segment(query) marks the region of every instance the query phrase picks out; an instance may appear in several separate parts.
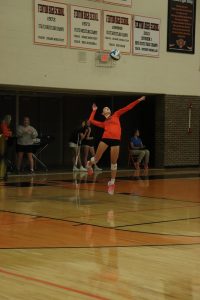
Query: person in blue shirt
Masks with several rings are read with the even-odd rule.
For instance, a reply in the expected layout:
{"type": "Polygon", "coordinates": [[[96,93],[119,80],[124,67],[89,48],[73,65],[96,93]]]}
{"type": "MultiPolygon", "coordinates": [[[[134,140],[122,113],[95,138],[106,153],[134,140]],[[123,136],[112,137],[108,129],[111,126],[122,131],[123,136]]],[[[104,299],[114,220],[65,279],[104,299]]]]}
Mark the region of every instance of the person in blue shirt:
{"type": "Polygon", "coordinates": [[[151,151],[147,150],[145,146],[144,146],[140,137],[140,134],[138,129],[136,129],[133,134],[133,137],[131,137],[130,142],[131,154],[132,154],[138,157],[134,165],[136,169],[140,169],[141,162],[143,161],[144,165],[144,169],[148,169],[149,160],[150,152],[151,151]]]}

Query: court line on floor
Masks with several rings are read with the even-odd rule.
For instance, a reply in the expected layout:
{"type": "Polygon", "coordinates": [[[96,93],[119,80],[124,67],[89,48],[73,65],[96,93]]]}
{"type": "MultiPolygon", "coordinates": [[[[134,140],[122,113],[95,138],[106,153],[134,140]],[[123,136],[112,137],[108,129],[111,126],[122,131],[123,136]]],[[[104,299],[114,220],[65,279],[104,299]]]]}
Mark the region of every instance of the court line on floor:
{"type": "MultiPolygon", "coordinates": [[[[123,210],[115,212],[115,216],[116,215],[127,213],[138,213],[142,212],[157,211],[169,210],[176,209],[189,208],[200,207],[200,203],[199,205],[192,205],[172,207],[168,207],[167,209],[167,207],[163,208],[148,209],[134,210],[123,210]]],[[[91,217],[104,215],[104,213],[98,213],[100,214],[95,213],[97,214],[92,214],[90,215],[91,217]]]]}
{"type": "MultiPolygon", "coordinates": [[[[147,199],[164,200],[176,202],[194,203],[200,203],[196,201],[195,201],[180,199],[175,199],[171,198],[161,197],[152,196],[144,195],[129,193],[118,192],[111,196],[110,196],[109,202],[113,202],[115,201],[113,197],[112,196],[118,196],[122,195],[126,196],[139,197],[144,200],[147,199]]],[[[46,186],[54,188],[55,187],[66,188],[71,191],[77,190],[76,189],[70,186],[66,187],[66,185],[56,185],[49,183],[51,184],[45,184],[46,186]]],[[[94,189],[94,192],[99,193],[108,194],[107,191],[99,191],[94,189]]],[[[91,191],[88,187],[87,189],[85,188],[81,188],[80,186],[79,191],[91,191]]],[[[13,187],[7,187],[5,188],[17,189],[20,187],[15,187],[11,186],[13,187]]],[[[41,187],[46,187],[44,186],[38,186],[41,187]]],[[[46,199],[47,198],[48,200],[48,197],[44,198],[46,199]]],[[[107,202],[105,199],[104,202],[107,202]]],[[[85,199],[81,199],[79,200],[83,200],[85,199]]],[[[39,200],[35,200],[33,201],[37,201],[39,200]]],[[[59,201],[58,199],[57,201],[59,201]]]]}
{"type": "MultiPolygon", "coordinates": [[[[93,224],[84,222],[77,221],[75,220],[63,219],[52,217],[40,215],[36,215],[29,213],[12,211],[8,210],[4,210],[0,209],[0,212],[2,212],[20,215],[24,215],[32,217],[36,219],[42,218],[52,220],[64,222],[75,223],[74,227],[75,226],[87,225],[91,225],[97,227],[108,228],[112,228],[109,226],[102,226],[97,224],[93,224]]],[[[157,223],[171,222],[194,219],[199,219],[200,217],[200,216],[196,216],[198,217],[185,218],[168,220],[156,221],[140,223],[133,224],[127,225],[129,224],[123,225],[118,225],[120,226],[111,227],[116,229],[118,228],[130,226],[136,226],[152,224],[157,223]]],[[[138,213],[146,211],[147,210],[140,210],[138,211],[128,211],[120,212],[118,213],[123,213],[138,212],[138,213]]],[[[162,209],[155,209],[156,211],[162,209]]],[[[179,207],[182,208],[186,208],[184,207],[179,207]]],[[[173,209],[175,208],[170,208],[173,209]]],[[[93,216],[95,215],[90,215],[93,216]]],[[[73,217],[76,218],[78,217],[73,217]]],[[[25,223],[27,222],[22,222],[25,223]]]]}
{"type": "MultiPolygon", "coordinates": [[[[161,200],[163,199],[169,201],[183,202],[190,203],[199,203],[196,201],[191,201],[180,199],[175,199],[171,198],[161,197],[152,196],[144,195],[129,193],[122,192],[118,192],[113,195],[115,196],[119,195],[134,196],[132,197],[136,196],[142,198],[160,199],[161,200]]],[[[65,183],[64,185],[61,179],[61,181],[60,180],[50,180],[50,182],[48,182],[38,187],[44,187],[46,186],[51,187],[66,188],[69,190],[74,190],[76,189],[71,186],[73,183],[74,182],[70,183],[68,181],[68,187],[65,183]],[[55,181],[58,183],[61,182],[60,186],[59,184],[54,184],[55,181]],[[52,181],[54,182],[52,183],[51,181],[52,181]]],[[[91,182],[87,183],[82,182],[80,188],[79,186],[79,191],[86,191],[84,190],[90,191],[90,189],[89,188],[85,188],[84,185],[93,184],[97,184],[100,182],[96,182],[92,183],[91,182]]],[[[13,189],[17,189],[20,187],[16,186],[9,186],[3,185],[4,187],[13,189]]],[[[95,189],[93,190],[97,193],[102,193],[107,194],[107,191],[99,191],[95,189]]],[[[102,184],[101,181],[100,184],[102,184]]],[[[31,186],[34,187],[34,186],[35,185],[31,186]]],[[[111,197],[110,200],[112,200],[111,197]]],[[[37,183],[36,181],[35,183],[37,183]]],[[[122,181],[123,183],[123,180],[122,181]]]]}
{"type": "Polygon", "coordinates": [[[0,251],[9,250],[48,250],[65,249],[63,250],[70,249],[93,249],[119,248],[130,248],[149,247],[165,247],[184,246],[195,246],[195,245],[199,246],[200,244],[200,243],[180,243],[178,244],[153,244],[135,245],[110,245],[92,246],[69,246],[65,247],[61,246],[53,247],[29,247],[11,248],[7,247],[3,248],[0,248],[0,251]]]}
{"type": "MultiPolygon", "coordinates": [[[[87,223],[74,220],[63,219],[46,216],[40,215],[36,215],[28,213],[20,212],[5,210],[0,209],[0,212],[2,212],[20,215],[24,215],[29,216],[35,218],[35,219],[40,218],[48,219],[57,221],[73,223],[75,223],[77,224],[73,226],[87,225],[91,225],[96,227],[109,228],[117,229],[118,228],[130,226],[136,226],[152,224],[158,223],[171,222],[186,220],[199,219],[200,217],[200,216],[188,218],[175,219],[169,220],[156,221],[140,223],[133,224],[127,225],[129,224],[116,226],[115,227],[105,226],[100,225],[96,224],[87,223]]],[[[124,213],[135,212],[142,212],[140,211],[124,211],[124,213]]],[[[147,210],[142,210],[145,211],[147,210]]],[[[120,213],[122,213],[121,211],[120,213]]],[[[91,216],[93,216],[92,214],[91,216]]],[[[25,223],[24,221],[23,223],[25,223]]]]}
{"type": "Polygon", "coordinates": [[[200,219],[200,216],[196,217],[184,218],[179,219],[167,220],[158,221],[148,222],[140,223],[136,224],[124,225],[117,226],[115,227],[116,229],[119,228],[130,226],[139,226],[153,224],[161,223],[172,222],[182,221],[187,220],[200,219]]]}
{"type": "Polygon", "coordinates": [[[53,282],[40,279],[33,277],[28,276],[18,273],[10,271],[5,270],[0,268],[0,273],[6,275],[15,277],[23,279],[27,281],[34,282],[41,284],[59,289],[60,289],[78,294],[83,296],[87,296],[92,299],[104,300],[108,300],[110,299],[100,296],[96,295],[91,293],[76,289],[57,284],[53,282]]]}
{"type": "MultiPolygon", "coordinates": [[[[9,213],[23,215],[25,215],[33,217],[33,216],[37,219],[43,218],[47,220],[41,220],[44,222],[50,219],[50,220],[57,221],[73,223],[75,223],[74,227],[75,226],[87,226],[89,225],[95,227],[113,230],[113,229],[119,231],[124,231],[134,233],[134,232],[139,233],[151,234],[156,235],[168,236],[187,237],[195,238],[200,236],[180,235],[182,234],[176,235],[178,234],[160,233],[142,231],[130,230],[124,230],[119,228],[128,227],[138,226],[142,225],[159,223],[168,222],[173,222],[185,220],[194,219],[199,219],[200,217],[189,218],[179,219],[169,220],[159,221],[144,223],[133,224],[127,225],[129,224],[124,225],[111,227],[112,226],[104,226],[96,224],[81,222],[70,220],[61,219],[57,219],[49,217],[33,215],[30,214],[20,213],[9,211],[5,211],[3,212],[9,213]]],[[[10,224],[5,224],[8,225],[14,225],[19,223],[12,223],[10,224]]],[[[31,223],[33,221],[35,221],[31,219],[31,223]]]]}
{"type": "Polygon", "coordinates": [[[135,194],[131,193],[119,192],[120,193],[116,193],[116,195],[122,195],[135,197],[136,195],[136,197],[145,198],[164,200],[178,202],[194,203],[200,203],[196,201],[195,201],[180,199],[176,199],[164,197],[151,196],[145,195],[135,194]]]}
{"type": "MultiPolygon", "coordinates": [[[[199,203],[196,201],[190,201],[181,199],[177,199],[162,197],[150,196],[146,195],[142,195],[130,193],[116,192],[113,196],[121,195],[132,196],[134,197],[135,196],[142,198],[147,198],[164,200],[180,202],[193,203],[199,203]]],[[[70,190],[76,190],[70,186],[74,183],[73,182],[71,183],[68,182],[68,186],[67,187],[65,183],[64,185],[62,181],[57,181],[57,183],[61,182],[61,185],[58,185],[54,184],[54,179],[53,181],[52,179],[53,183],[48,183],[49,186],[54,187],[54,186],[63,188],[67,188],[70,190]]],[[[86,191],[84,190],[90,191],[90,189],[89,188],[85,188],[85,185],[90,185],[97,184],[98,187],[98,184],[102,184],[105,182],[92,182],[86,183],[88,182],[81,182],[83,183],[78,183],[80,184],[79,191],[86,191]]],[[[104,190],[100,191],[95,189],[93,190],[97,193],[106,193],[107,195],[107,190],[103,191],[104,190]]],[[[122,182],[123,184],[123,179],[122,182]]],[[[112,200],[111,198],[110,200],[112,200]]]]}

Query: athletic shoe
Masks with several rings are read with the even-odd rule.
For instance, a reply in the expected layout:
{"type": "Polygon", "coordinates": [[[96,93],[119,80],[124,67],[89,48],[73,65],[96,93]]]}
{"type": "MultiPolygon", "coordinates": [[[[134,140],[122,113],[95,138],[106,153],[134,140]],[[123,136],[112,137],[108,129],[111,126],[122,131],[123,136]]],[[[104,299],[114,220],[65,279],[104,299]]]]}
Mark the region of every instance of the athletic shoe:
{"type": "Polygon", "coordinates": [[[115,184],[112,184],[110,180],[108,183],[108,194],[113,195],[115,190],[115,184]]]}
{"type": "Polygon", "coordinates": [[[80,180],[83,179],[87,179],[87,174],[88,176],[87,172],[82,172],[84,173],[80,173],[80,180]]]}
{"type": "Polygon", "coordinates": [[[93,171],[94,172],[92,167],[90,163],[90,161],[88,161],[87,164],[87,172],[89,176],[93,175],[93,171]]]}
{"type": "Polygon", "coordinates": [[[73,171],[79,171],[79,170],[75,165],[73,168],[73,171]]]}
{"type": "Polygon", "coordinates": [[[100,169],[96,164],[94,167],[94,171],[102,171],[101,167],[100,169]]]}
{"type": "Polygon", "coordinates": [[[87,169],[82,166],[81,166],[79,170],[79,171],[86,172],[87,172],[87,169]]]}

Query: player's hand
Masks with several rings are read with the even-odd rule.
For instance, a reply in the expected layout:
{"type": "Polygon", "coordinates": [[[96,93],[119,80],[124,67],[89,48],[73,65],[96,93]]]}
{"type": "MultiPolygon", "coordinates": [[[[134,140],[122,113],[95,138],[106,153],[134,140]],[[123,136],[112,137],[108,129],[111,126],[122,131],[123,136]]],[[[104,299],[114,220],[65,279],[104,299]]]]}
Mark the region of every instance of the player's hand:
{"type": "Polygon", "coordinates": [[[98,107],[97,107],[95,103],[93,103],[92,108],[93,111],[96,111],[98,107]]]}
{"type": "Polygon", "coordinates": [[[144,96],[143,96],[139,99],[141,101],[145,101],[146,97],[144,96]]]}

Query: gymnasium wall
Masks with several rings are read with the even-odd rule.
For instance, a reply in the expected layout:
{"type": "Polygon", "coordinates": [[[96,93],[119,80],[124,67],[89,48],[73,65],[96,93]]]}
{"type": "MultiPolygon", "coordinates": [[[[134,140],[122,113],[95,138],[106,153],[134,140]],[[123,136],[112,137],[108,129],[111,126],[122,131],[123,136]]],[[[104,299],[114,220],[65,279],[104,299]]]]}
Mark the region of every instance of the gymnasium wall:
{"type": "MultiPolygon", "coordinates": [[[[125,7],[87,0],[61,0],[62,3],[70,4],[140,15],[161,19],[160,50],[160,57],[158,58],[128,55],[123,55],[120,61],[112,68],[95,67],[95,52],[75,49],[54,47],[38,45],[34,45],[34,14],[33,16],[34,2],[31,0],[0,0],[0,38],[1,44],[0,67],[0,86],[18,86],[50,89],[53,88],[65,90],[87,91],[126,92],[141,94],[146,93],[150,94],[189,95],[196,96],[200,95],[199,83],[200,81],[200,62],[199,58],[200,40],[200,27],[196,26],[195,55],[171,53],[166,51],[167,43],[167,20],[168,0],[133,0],[133,8],[125,7]],[[84,57],[84,61],[80,63],[80,56],[84,57]]],[[[196,17],[196,24],[200,23],[200,4],[197,0],[196,17]]]]}
{"type": "Polygon", "coordinates": [[[155,117],[156,121],[155,126],[155,154],[156,160],[155,165],[158,167],[163,167],[198,166],[200,162],[200,97],[188,96],[164,95],[156,99],[156,106],[155,117]],[[190,103],[192,104],[191,110],[190,127],[189,131],[189,109],[190,103]]]}

